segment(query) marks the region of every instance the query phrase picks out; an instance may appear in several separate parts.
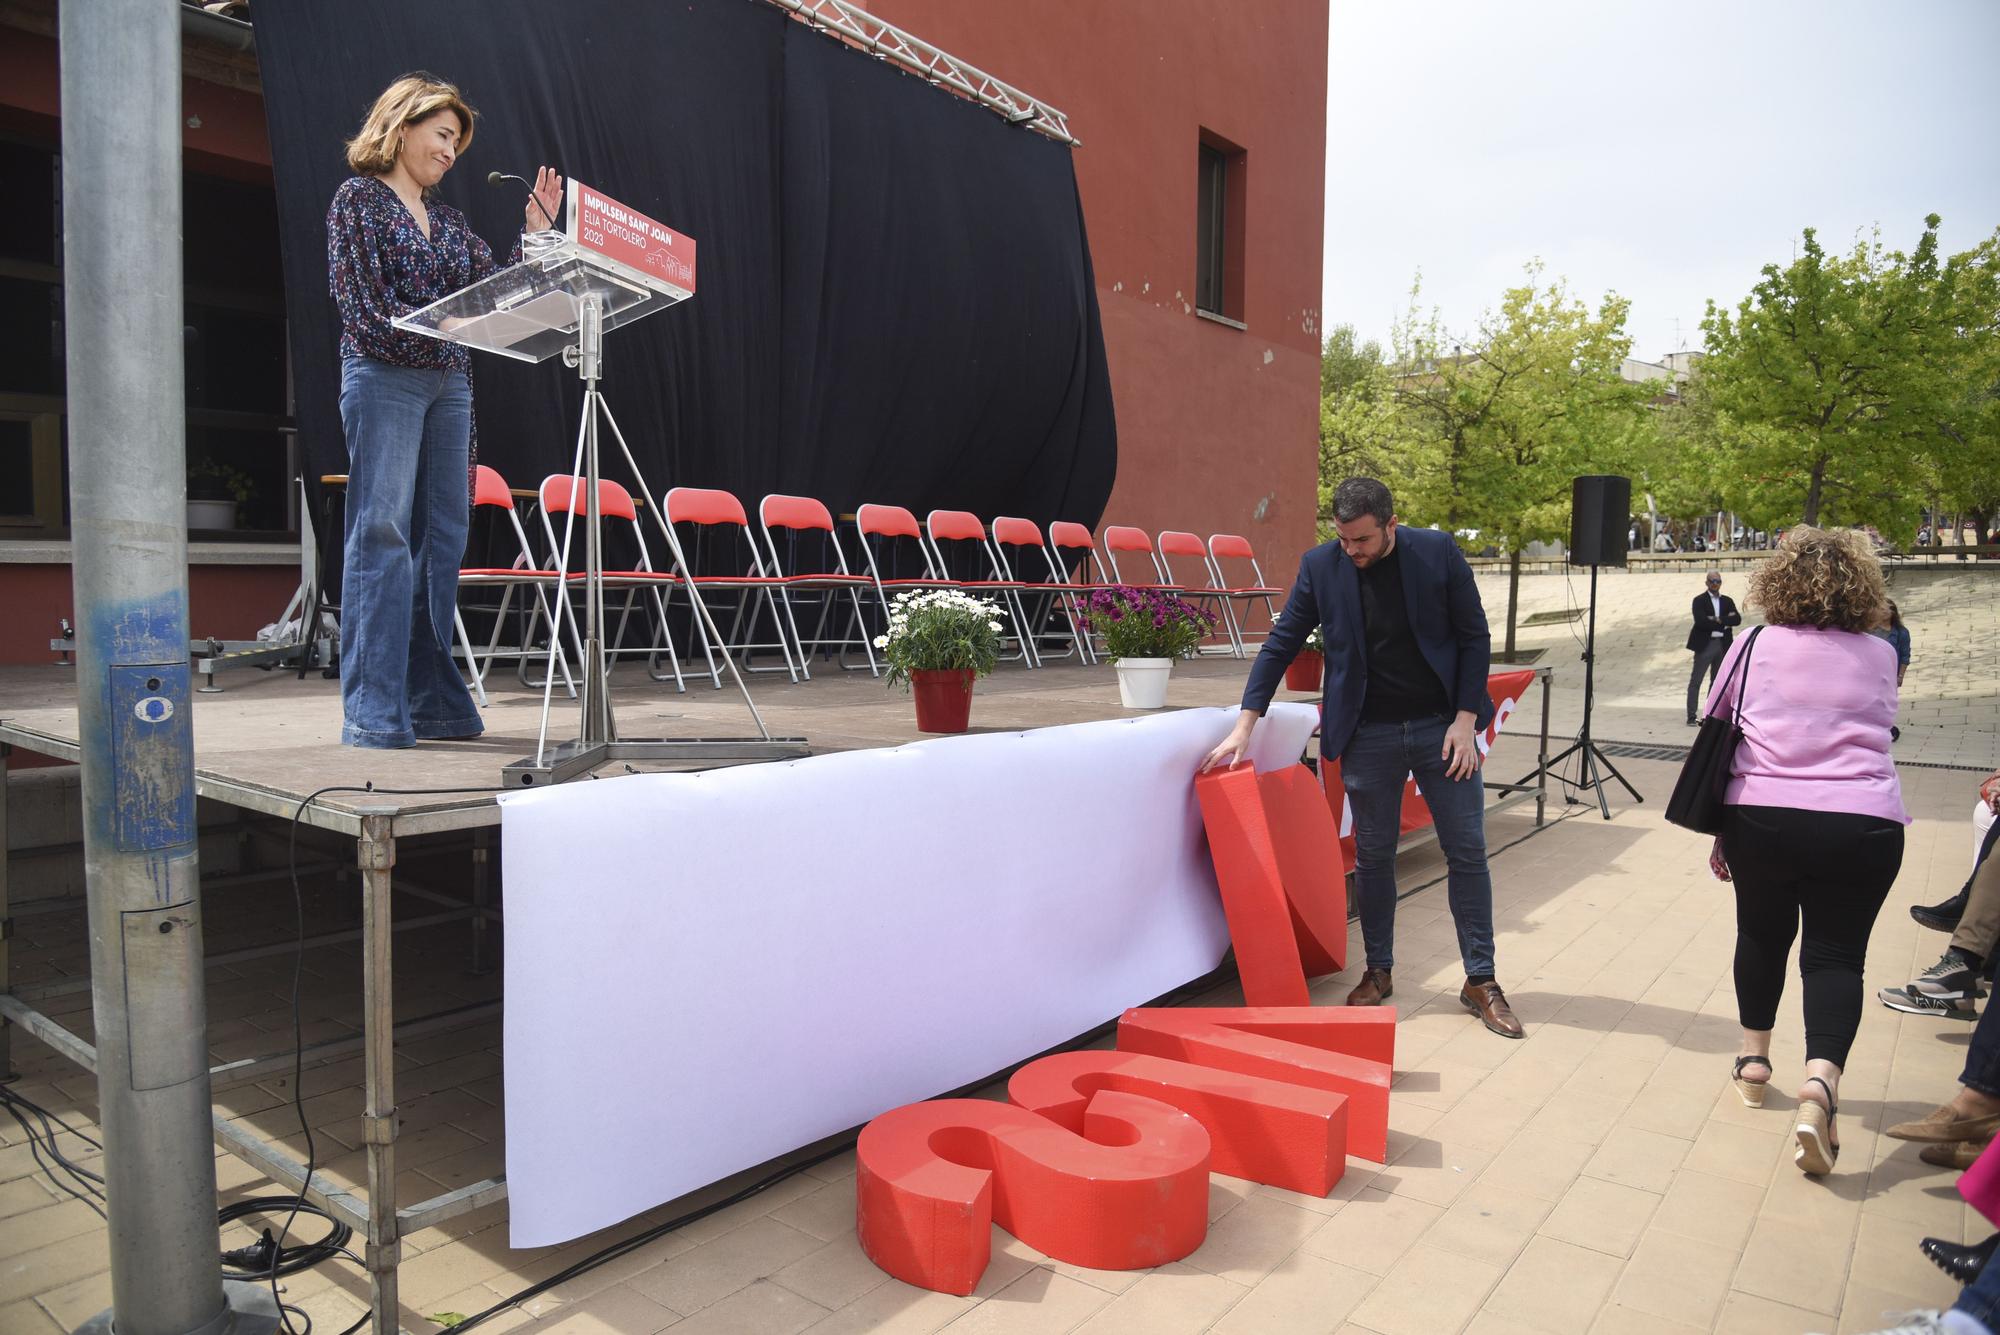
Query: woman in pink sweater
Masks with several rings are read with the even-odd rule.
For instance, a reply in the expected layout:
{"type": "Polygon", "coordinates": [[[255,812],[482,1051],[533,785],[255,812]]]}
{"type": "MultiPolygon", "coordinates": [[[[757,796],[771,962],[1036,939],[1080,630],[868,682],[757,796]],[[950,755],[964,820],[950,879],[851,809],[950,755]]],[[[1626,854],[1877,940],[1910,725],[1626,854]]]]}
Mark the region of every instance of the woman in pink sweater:
{"type": "Polygon", "coordinates": [[[1806,1030],[1806,1075],[1798,1094],[1796,1163],[1809,1175],[1830,1172],[1839,1151],[1834,1127],[1838,1082],[1862,1014],[1864,957],[1871,928],[1901,865],[1907,816],[1888,747],[1897,705],[1896,656],[1889,643],[1865,632],[1881,618],[1887,594],[1878,562],[1856,536],[1801,526],[1788,530],[1774,555],[1749,576],[1750,601],[1764,610],[1766,625],[1731,645],[1706,712],[1740,711],[1743,734],[1726,793],[1727,812],[1710,861],[1717,877],[1735,884],[1738,932],[1733,969],[1744,1042],[1733,1075],[1745,1103],[1759,1107],[1771,1075],[1770,1043],[1790,948],[1803,928],[1799,957],[1806,1030]]]}

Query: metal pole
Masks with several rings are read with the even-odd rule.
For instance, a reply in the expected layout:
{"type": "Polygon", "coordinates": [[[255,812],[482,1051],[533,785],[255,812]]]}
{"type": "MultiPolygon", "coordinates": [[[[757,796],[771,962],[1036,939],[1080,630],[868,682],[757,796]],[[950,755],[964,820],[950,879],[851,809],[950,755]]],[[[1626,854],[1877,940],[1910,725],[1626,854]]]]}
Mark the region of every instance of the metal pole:
{"type": "Polygon", "coordinates": [[[371,1294],[372,1328],[376,1335],[398,1335],[398,1281],[401,1248],[396,1215],[398,1201],[393,1156],[399,1126],[394,1094],[392,871],[396,858],[393,815],[365,815],[356,857],[363,881],[363,948],[365,1053],[363,1131],[367,1157],[369,1223],[365,1251],[371,1294]]]}
{"type": "Polygon", "coordinates": [[[104,1132],[113,1307],[83,1327],[138,1335],[276,1328],[268,1291],[224,1284],[220,1277],[198,882],[187,616],[180,168],[180,24],[177,9],[149,0],[104,0],[60,9],[64,266],[73,559],[83,814],[100,1121],[104,1132]]]}
{"type": "Polygon", "coordinates": [[[1547,785],[1549,765],[1549,734],[1552,670],[1546,670],[1540,674],[1541,698],[1541,718],[1537,778],[1536,811],[1536,827],[1541,829],[1546,823],[1547,785]]]}
{"type": "MultiPolygon", "coordinates": [[[[0,996],[12,994],[10,944],[14,926],[8,877],[8,773],[12,747],[6,743],[0,743],[0,996]]],[[[0,1083],[17,1078],[11,1064],[12,1023],[0,1017],[0,1083]]]]}
{"type": "Polygon", "coordinates": [[[579,314],[579,375],[584,382],[585,464],[587,495],[584,655],[584,673],[587,684],[583,693],[580,741],[587,744],[609,741],[615,737],[602,639],[605,629],[602,590],[602,533],[600,495],[601,466],[598,424],[599,407],[597,387],[601,368],[602,310],[600,298],[593,293],[582,297],[579,314]]]}

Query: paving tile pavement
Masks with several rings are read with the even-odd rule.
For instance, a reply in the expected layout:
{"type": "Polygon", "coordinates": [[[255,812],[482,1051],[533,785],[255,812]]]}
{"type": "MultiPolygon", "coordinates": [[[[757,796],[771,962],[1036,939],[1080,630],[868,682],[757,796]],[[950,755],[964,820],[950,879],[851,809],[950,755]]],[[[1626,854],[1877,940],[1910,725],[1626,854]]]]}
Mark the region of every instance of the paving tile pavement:
{"type": "MultiPolygon", "coordinates": [[[[1786,995],[1773,1056],[1780,1074],[1766,1110],[1743,1109],[1725,1079],[1735,1042],[1731,899],[1707,874],[1702,843],[1659,818],[1674,766],[1640,758],[1620,763],[1648,802],[1615,801],[1612,820],[1560,803],[1540,833],[1521,807],[1489,821],[1502,978],[1530,1033],[1513,1044],[1484,1033],[1456,1005],[1459,973],[1436,848],[1410,850],[1401,867],[1398,1066],[1388,1164],[1354,1161],[1326,1200],[1216,1177],[1208,1241],[1184,1261],[1146,1273],[1093,1272],[1053,1261],[995,1229],[990,1270],[969,1299],[917,1291],[875,1271],[853,1240],[851,1152],[542,1294],[481,1327],[498,1331],[1049,1331],[1398,1332],[1870,1331],[1885,1310],[1949,1304],[1954,1290],[1915,1250],[1925,1232],[1975,1242],[1990,1230],[1955,1197],[1950,1177],[1878,1131],[1945,1098],[1962,1061],[1966,1028],[1868,1006],[1843,1093],[1841,1170],[1819,1183],[1791,1167],[1787,1131],[1803,1044],[1796,986],[1786,995]]],[[[39,1177],[18,1126],[0,1126],[0,1331],[68,1330],[109,1301],[104,1229],[39,1177]]],[[[422,1198],[482,1174],[502,1156],[498,1028],[489,1024],[403,1047],[406,1198],[422,1198]]],[[[609,1244],[735,1189],[748,1175],[563,1247],[510,1251],[503,1204],[408,1240],[401,1322],[411,1333],[438,1330],[445,1314],[475,1312],[609,1244]]],[[[1976,775],[1914,766],[1902,774],[1914,815],[1903,872],[1870,944],[1870,984],[1903,980],[1937,956],[1942,939],[1915,926],[1904,909],[1951,893],[1970,862],[1965,816],[1976,775]]],[[[217,1049],[261,1052],[290,1020],[278,974],[254,962],[210,975],[226,988],[213,1013],[217,1049]]],[[[462,979],[462,938],[423,928],[398,941],[398,972],[441,988],[424,1005],[491,995],[492,982],[462,979]]],[[[327,1160],[354,1176],[352,1062],[307,1071],[308,1109],[327,1160]]],[[[32,1041],[15,1040],[22,1091],[94,1134],[93,1084],[32,1041]]],[[[287,1298],[336,1331],[364,1310],[367,1284],[356,1267],[340,1265],[287,1280],[287,1298]]],[[[270,1135],[285,1134],[293,1110],[284,1078],[219,1093],[218,1105],[270,1135]]],[[[307,1023],[352,1021],[351,952],[311,960],[329,987],[308,997],[307,1023]]],[[[1962,626],[1967,657],[1990,652],[1991,629],[1945,589],[1904,603],[1962,626]]],[[[1241,665],[1203,664],[1176,681],[1177,703],[1220,703],[1241,679],[1241,665]]],[[[271,1191],[252,1169],[218,1154],[223,1201],[271,1191]]],[[[1990,721],[2000,710],[1992,686],[1964,695],[1967,717],[1990,721]]],[[[1494,763],[1512,768],[1533,757],[1529,738],[1503,737],[1494,763]]],[[[1353,972],[1315,982],[1315,1000],[1337,1005],[1353,972]]],[[[1643,673],[1608,672],[1619,692],[1638,693],[1643,673]]],[[[1623,731],[1657,708],[1624,704],[1623,731]]],[[[1617,617],[1636,643],[1648,615],[1617,617]]],[[[1196,1004],[1230,1004],[1228,985],[1196,1004]]],[[[1662,582],[1659,606],[1686,599],[1662,582]]]]}

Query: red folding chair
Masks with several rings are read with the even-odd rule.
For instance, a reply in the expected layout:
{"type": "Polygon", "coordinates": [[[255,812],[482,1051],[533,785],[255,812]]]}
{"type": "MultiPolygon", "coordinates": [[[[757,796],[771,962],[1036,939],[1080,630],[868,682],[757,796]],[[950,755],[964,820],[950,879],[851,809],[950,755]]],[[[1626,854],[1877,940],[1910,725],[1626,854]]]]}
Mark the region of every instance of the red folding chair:
{"type": "Polygon", "coordinates": [[[1213,607],[1217,624],[1223,627],[1227,644],[1216,648],[1218,652],[1226,652],[1241,658],[1243,654],[1231,620],[1228,593],[1217,588],[1204,544],[1194,533],[1164,529],[1158,536],[1156,563],[1169,584],[1186,589],[1184,597],[1198,605],[1213,607]],[[1172,563],[1177,555],[1185,560],[1190,557],[1199,562],[1199,584],[1181,578],[1172,563]]]}
{"type": "Polygon", "coordinates": [[[861,548],[885,628],[892,593],[957,587],[954,581],[939,578],[932,573],[932,559],[913,513],[900,506],[869,503],[860,505],[855,513],[861,548]],[[914,566],[921,572],[916,577],[899,573],[907,567],[903,558],[911,548],[918,554],[914,566]],[[878,548],[884,559],[878,561],[878,548]],[[886,563],[889,575],[882,573],[886,563]]]}
{"type": "Polygon", "coordinates": [[[871,587],[869,578],[850,571],[829,509],[816,498],[772,493],[760,503],[760,523],[765,539],[770,573],[780,578],[778,594],[794,644],[798,649],[801,669],[809,679],[810,650],[838,648],[837,664],[844,670],[859,670],[862,665],[848,662],[849,647],[859,646],[865,657],[867,671],[879,676],[862,609],[861,592],[871,587]],[[851,608],[848,637],[830,637],[827,633],[828,619],[843,593],[851,608]],[[794,603],[819,609],[814,638],[801,637],[794,603]],[[782,558],[777,537],[781,532],[785,540],[782,558]]]}
{"type": "MultiPolygon", "coordinates": [[[[1079,610],[1089,594],[1113,587],[1118,581],[1109,578],[1096,543],[1087,527],[1072,521],[1052,521],[1049,531],[1051,553],[1048,557],[1052,578],[1072,589],[1079,610]]],[[[1084,623],[1082,644],[1087,658],[1094,663],[1099,660],[1099,647],[1084,623]]]]}
{"type": "Polygon", "coordinates": [[[1110,563],[1113,582],[1135,586],[1148,586],[1171,592],[1183,592],[1184,586],[1174,583],[1160,566],[1151,537],[1143,530],[1135,527],[1112,525],[1103,530],[1104,552],[1110,563]],[[1143,572],[1129,575],[1119,567],[1118,554],[1122,551],[1128,554],[1128,565],[1139,565],[1132,553],[1144,555],[1144,569],[1150,572],[1150,578],[1143,572]]]}
{"type": "Polygon", "coordinates": [[[941,578],[952,578],[949,556],[963,557],[974,577],[954,580],[958,588],[975,595],[997,595],[1015,623],[1013,634],[1020,652],[1014,654],[1032,668],[1040,665],[1031,642],[1025,610],[1019,595],[1023,586],[1008,575],[991,545],[984,522],[970,512],[951,510],[931,510],[924,525],[932,560],[932,573],[941,578]]]}
{"type": "MultiPolygon", "coordinates": [[[[541,618],[550,619],[547,591],[559,582],[556,571],[534,567],[532,545],[515,506],[511,487],[497,471],[485,465],[475,466],[473,512],[476,519],[482,511],[492,512],[495,524],[502,513],[515,540],[516,553],[508,567],[489,566],[460,568],[460,589],[502,588],[500,604],[491,610],[493,628],[481,657],[472,648],[461,608],[454,608],[455,629],[481,706],[488,700],[482,685],[496,656],[515,656],[523,684],[539,687],[540,683],[527,681],[527,664],[531,658],[542,655],[528,644],[528,634],[533,624],[526,609],[525,596],[519,614],[523,621],[521,644],[504,650],[497,643],[517,590],[531,590],[541,618]]],[[[546,657],[560,670],[568,693],[574,698],[575,687],[566,656],[553,637],[546,657]]]]}
{"type": "MultiPolygon", "coordinates": [[[[678,575],[654,567],[632,496],[620,483],[600,478],[596,510],[600,521],[614,521],[628,527],[638,555],[634,566],[602,571],[603,587],[625,593],[616,631],[603,648],[607,679],[620,655],[645,654],[652,679],[663,681],[668,677],[656,669],[662,648],[673,666],[671,676],[680,691],[686,691],[661,592],[681,583],[678,575]],[[645,645],[628,648],[623,642],[636,599],[642,592],[651,607],[656,628],[645,645]]],[[[569,568],[575,521],[590,522],[591,510],[586,480],[580,475],[552,474],[544,479],[539,489],[541,525],[555,566],[564,572],[564,585],[557,609],[558,619],[566,619],[581,662],[582,655],[576,612],[569,595],[570,587],[580,587],[586,576],[569,568]],[[551,516],[564,515],[563,538],[557,539],[551,516]]]]}
{"type": "MultiPolygon", "coordinates": [[[[1086,663],[1095,661],[1082,618],[1077,588],[1066,579],[1045,542],[1039,526],[1024,518],[997,516],[992,523],[991,542],[1005,576],[1021,585],[1021,601],[1035,600],[1030,624],[1038,640],[1058,633],[1048,629],[1049,613],[1059,608],[1065,620],[1068,643],[1055,657],[1077,656],[1086,663]],[[1033,571],[1025,552],[1033,551],[1047,572],[1047,579],[1022,578],[1033,571]],[[1009,555],[1010,548],[1020,555],[1020,566],[1009,555]]],[[[1038,643],[1037,658],[1043,660],[1053,656],[1044,652],[1038,643]]]]}
{"type": "Polygon", "coordinates": [[[1247,635],[1249,604],[1260,600],[1266,608],[1267,619],[1264,631],[1266,636],[1277,615],[1272,598],[1285,596],[1285,590],[1270,586],[1247,539],[1238,534],[1212,534],[1208,541],[1208,561],[1212,586],[1225,595],[1224,607],[1229,616],[1228,626],[1241,656],[1251,643],[1247,635]],[[1225,561],[1248,561],[1251,578],[1248,583],[1232,583],[1225,561]],[[1239,616],[1234,609],[1236,603],[1243,604],[1243,614],[1239,616]]]}
{"type": "Polygon", "coordinates": [[[1084,525],[1069,521],[1052,521],[1049,530],[1050,545],[1054,554],[1050,559],[1057,579],[1079,589],[1089,590],[1094,587],[1109,587],[1110,583],[1096,544],[1089,529],[1084,525]],[[1070,573],[1071,569],[1078,571],[1074,578],[1070,573]]]}
{"type": "MultiPolygon", "coordinates": [[[[695,545],[681,544],[683,552],[692,551],[690,569],[700,569],[704,538],[716,536],[726,550],[738,534],[748,554],[748,563],[739,574],[693,575],[694,592],[703,595],[735,593],[734,616],[721,644],[712,644],[703,618],[697,617],[695,627],[715,688],[722,687],[716,652],[739,654],[745,671],[777,671],[776,667],[752,665],[751,656],[758,649],[778,648],[791,681],[799,682],[800,674],[777,595],[784,581],[766,569],[740,500],[728,491],[676,486],[666,493],[663,503],[668,524],[690,526],[696,530],[695,545]],[[776,640],[764,641],[755,638],[760,610],[769,613],[776,640]]],[[[730,564],[726,551],[717,554],[724,565],[730,564]]]]}

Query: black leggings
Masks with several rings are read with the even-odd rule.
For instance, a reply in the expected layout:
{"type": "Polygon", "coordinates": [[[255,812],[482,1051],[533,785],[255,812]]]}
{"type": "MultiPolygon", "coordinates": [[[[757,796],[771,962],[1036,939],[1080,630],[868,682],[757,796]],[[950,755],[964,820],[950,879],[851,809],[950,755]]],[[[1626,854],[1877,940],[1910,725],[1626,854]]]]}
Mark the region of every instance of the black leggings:
{"type": "Polygon", "coordinates": [[[1825,1060],[1844,1067],[1862,1013],[1864,956],[1871,928],[1901,865],[1904,843],[1904,827],[1881,817],[1788,808],[1732,805],[1726,809],[1722,839],[1736,894],[1738,934],[1733,968],[1741,1025],[1748,1030],[1773,1029],[1789,951],[1803,921],[1804,935],[1800,956],[1808,1060],[1825,1060]]]}

